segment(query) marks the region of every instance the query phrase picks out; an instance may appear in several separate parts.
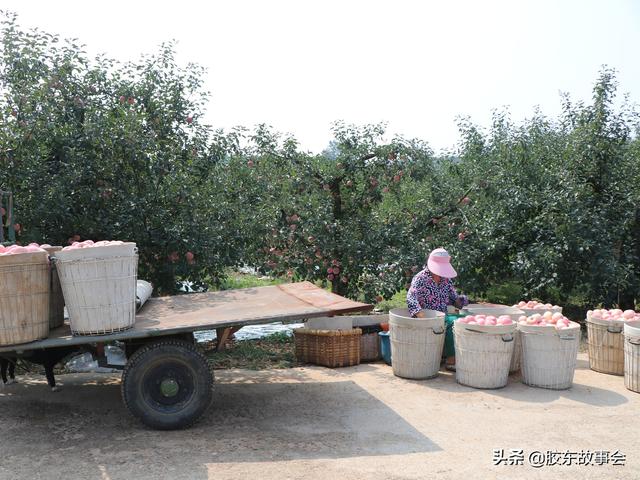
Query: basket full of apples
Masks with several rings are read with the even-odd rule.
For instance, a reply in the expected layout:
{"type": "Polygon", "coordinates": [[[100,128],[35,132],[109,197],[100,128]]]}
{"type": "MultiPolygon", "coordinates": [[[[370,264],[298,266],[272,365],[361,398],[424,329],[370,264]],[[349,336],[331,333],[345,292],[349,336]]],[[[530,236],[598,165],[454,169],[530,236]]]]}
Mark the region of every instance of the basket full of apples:
{"type": "Polygon", "coordinates": [[[640,314],[632,310],[610,309],[594,309],[587,312],[586,322],[588,337],[589,365],[592,370],[602,373],[617,375],[624,375],[624,326],[626,322],[640,320],[640,314]]]}
{"type": "Polygon", "coordinates": [[[74,335],[95,335],[112,333],[133,327],[135,320],[138,255],[135,243],[118,241],[103,241],[95,242],[87,240],[82,242],[75,242],[53,254],[69,316],[71,330],[74,335]]]}
{"type": "Polygon", "coordinates": [[[522,374],[524,383],[531,386],[558,390],[570,388],[572,384],[577,361],[577,356],[580,340],[580,324],[569,320],[558,311],[547,310],[544,314],[536,313],[529,316],[523,315],[518,321],[518,329],[521,335],[522,345],[522,374]]]}

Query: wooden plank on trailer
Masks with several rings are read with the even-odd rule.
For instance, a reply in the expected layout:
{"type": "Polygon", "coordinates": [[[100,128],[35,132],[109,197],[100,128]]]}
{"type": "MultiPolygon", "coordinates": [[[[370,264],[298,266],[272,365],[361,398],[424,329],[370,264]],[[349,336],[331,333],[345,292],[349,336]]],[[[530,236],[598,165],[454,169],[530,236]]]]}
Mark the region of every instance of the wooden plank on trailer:
{"type": "Polygon", "coordinates": [[[152,298],[148,300],[137,315],[134,327],[128,330],[111,334],[92,336],[72,336],[68,324],[50,332],[49,338],[26,344],[0,347],[0,352],[19,352],[28,350],[102,342],[130,340],[188,332],[262,324],[277,321],[292,322],[304,319],[353,312],[371,310],[371,305],[353,301],[327,291],[309,282],[301,282],[292,284],[152,298]]]}

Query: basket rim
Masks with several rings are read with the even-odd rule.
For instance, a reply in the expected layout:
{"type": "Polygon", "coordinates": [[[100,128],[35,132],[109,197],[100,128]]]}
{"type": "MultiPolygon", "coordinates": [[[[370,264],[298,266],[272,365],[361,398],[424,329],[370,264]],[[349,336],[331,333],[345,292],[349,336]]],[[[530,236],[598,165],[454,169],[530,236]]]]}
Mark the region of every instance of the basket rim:
{"type": "Polygon", "coordinates": [[[294,334],[308,335],[325,336],[348,336],[361,335],[363,331],[359,328],[355,328],[346,330],[336,330],[310,329],[302,327],[300,328],[293,329],[294,334]]]}

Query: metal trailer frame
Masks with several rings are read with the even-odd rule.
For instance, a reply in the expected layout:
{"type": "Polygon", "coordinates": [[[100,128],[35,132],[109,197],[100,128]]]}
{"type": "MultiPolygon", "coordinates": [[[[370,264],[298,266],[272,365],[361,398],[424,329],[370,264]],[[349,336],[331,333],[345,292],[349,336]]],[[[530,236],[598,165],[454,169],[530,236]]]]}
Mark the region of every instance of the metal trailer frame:
{"type": "Polygon", "coordinates": [[[212,402],[213,374],[212,365],[195,344],[193,332],[215,329],[222,344],[233,328],[277,321],[288,323],[310,318],[371,310],[371,305],[353,301],[327,291],[309,282],[301,282],[282,285],[151,298],[138,312],[134,326],[130,329],[101,335],[73,336],[68,323],[51,331],[48,338],[24,344],[0,346],[0,357],[28,357],[30,353],[55,348],[94,345],[102,346],[109,342],[119,341],[124,343],[127,362],[123,370],[121,390],[123,400],[129,411],[149,427],[168,430],[188,427],[199,419],[212,402]]]}

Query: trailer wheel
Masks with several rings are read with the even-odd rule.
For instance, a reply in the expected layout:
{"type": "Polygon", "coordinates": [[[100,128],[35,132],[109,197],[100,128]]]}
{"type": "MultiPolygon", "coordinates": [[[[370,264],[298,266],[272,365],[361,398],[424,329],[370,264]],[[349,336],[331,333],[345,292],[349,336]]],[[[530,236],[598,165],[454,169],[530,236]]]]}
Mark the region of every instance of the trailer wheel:
{"type": "Polygon", "coordinates": [[[123,371],[121,389],[123,400],[130,413],[151,428],[163,430],[179,429],[189,427],[200,418],[212,402],[213,370],[206,357],[192,344],[180,339],[164,339],[146,345],[138,349],[129,360],[123,371]]]}

